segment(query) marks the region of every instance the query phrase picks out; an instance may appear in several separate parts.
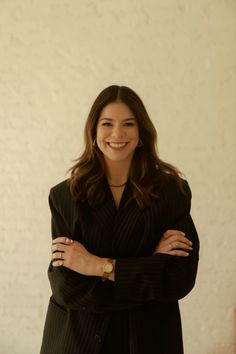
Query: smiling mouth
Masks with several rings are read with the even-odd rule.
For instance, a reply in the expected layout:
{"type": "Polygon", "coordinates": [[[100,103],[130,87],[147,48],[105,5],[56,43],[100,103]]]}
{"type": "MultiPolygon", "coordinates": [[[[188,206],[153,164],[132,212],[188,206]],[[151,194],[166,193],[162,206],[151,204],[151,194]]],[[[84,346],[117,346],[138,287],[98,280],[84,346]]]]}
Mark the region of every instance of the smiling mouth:
{"type": "Polygon", "coordinates": [[[120,149],[124,147],[128,144],[128,142],[118,143],[111,142],[107,142],[107,143],[111,148],[120,149]]]}

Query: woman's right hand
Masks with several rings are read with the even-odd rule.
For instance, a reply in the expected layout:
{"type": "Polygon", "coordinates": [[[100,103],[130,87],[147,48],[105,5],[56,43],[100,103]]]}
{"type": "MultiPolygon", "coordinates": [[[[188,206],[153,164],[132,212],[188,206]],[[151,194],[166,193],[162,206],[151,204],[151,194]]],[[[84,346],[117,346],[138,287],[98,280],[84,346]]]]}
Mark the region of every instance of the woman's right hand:
{"type": "Polygon", "coordinates": [[[178,230],[167,230],[163,235],[156,247],[154,253],[152,254],[160,253],[169,254],[169,255],[185,257],[189,256],[189,251],[192,251],[192,242],[186,237],[184,233],[178,230]]]}

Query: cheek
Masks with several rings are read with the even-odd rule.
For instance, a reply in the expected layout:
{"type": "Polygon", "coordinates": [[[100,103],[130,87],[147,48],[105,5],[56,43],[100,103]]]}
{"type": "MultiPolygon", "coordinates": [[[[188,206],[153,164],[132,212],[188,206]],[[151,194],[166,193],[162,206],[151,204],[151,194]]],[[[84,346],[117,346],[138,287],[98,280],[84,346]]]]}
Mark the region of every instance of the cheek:
{"type": "Polygon", "coordinates": [[[100,149],[104,147],[104,141],[106,136],[105,136],[104,132],[99,129],[98,129],[96,134],[96,138],[97,144],[100,149]]]}
{"type": "Polygon", "coordinates": [[[99,129],[97,132],[97,139],[101,140],[102,138],[103,140],[104,135],[99,129]]]}
{"type": "Polygon", "coordinates": [[[136,128],[133,132],[133,138],[139,140],[139,130],[137,129],[136,128]]]}
{"type": "Polygon", "coordinates": [[[101,130],[99,129],[97,129],[96,135],[96,139],[99,140],[101,140],[103,135],[101,130]]]}

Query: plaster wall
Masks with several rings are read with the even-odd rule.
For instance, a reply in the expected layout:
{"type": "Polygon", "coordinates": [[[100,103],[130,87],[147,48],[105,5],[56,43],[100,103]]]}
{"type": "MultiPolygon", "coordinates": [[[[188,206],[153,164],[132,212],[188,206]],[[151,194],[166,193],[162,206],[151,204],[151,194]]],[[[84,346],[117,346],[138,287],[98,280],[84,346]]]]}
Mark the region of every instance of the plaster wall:
{"type": "Polygon", "coordinates": [[[195,288],[181,303],[185,348],[185,354],[233,354],[233,312],[236,305],[236,236],[236,210],[235,206],[236,190],[236,47],[236,2],[232,0],[128,0],[113,1],[51,0],[0,0],[0,198],[1,202],[0,215],[0,354],[31,354],[39,352],[44,322],[50,290],[46,274],[50,253],[50,216],[47,200],[49,188],[65,178],[66,171],[83,148],[83,126],[91,104],[101,90],[112,83],[130,86],[141,96],[158,130],[160,157],[178,166],[186,175],[192,189],[193,196],[192,213],[201,241],[201,252],[198,278],[195,288]]]}

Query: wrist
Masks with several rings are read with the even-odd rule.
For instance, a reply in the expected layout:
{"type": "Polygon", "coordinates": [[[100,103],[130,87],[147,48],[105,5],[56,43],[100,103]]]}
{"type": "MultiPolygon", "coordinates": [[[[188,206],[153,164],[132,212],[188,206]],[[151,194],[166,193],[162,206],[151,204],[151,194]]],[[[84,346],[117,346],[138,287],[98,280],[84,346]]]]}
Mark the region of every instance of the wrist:
{"type": "Polygon", "coordinates": [[[116,261],[117,260],[113,259],[113,270],[109,275],[108,279],[111,281],[115,281],[115,267],[116,261]]]}
{"type": "Polygon", "coordinates": [[[100,268],[100,276],[102,281],[111,280],[115,281],[114,280],[114,274],[115,260],[108,258],[101,258],[102,262],[100,263],[101,267],[100,268]]]}
{"type": "Polygon", "coordinates": [[[100,277],[102,277],[103,273],[103,264],[105,263],[106,259],[106,258],[99,257],[95,256],[95,259],[93,271],[93,275],[100,277]]]}
{"type": "MultiPolygon", "coordinates": [[[[106,258],[99,257],[95,256],[95,258],[93,270],[93,275],[100,277],[105,280],[108,279],[114,281],[115,277],[115,271],[114,273],[115,265],[115,260],[106,258]],[[113,267],[111,272],[107,273],[105,273],[106,269],[106,266],[109,261],[111,263],[113,267]]],[[[109,269],[108,270],[109,272],[109,269]]]]}

